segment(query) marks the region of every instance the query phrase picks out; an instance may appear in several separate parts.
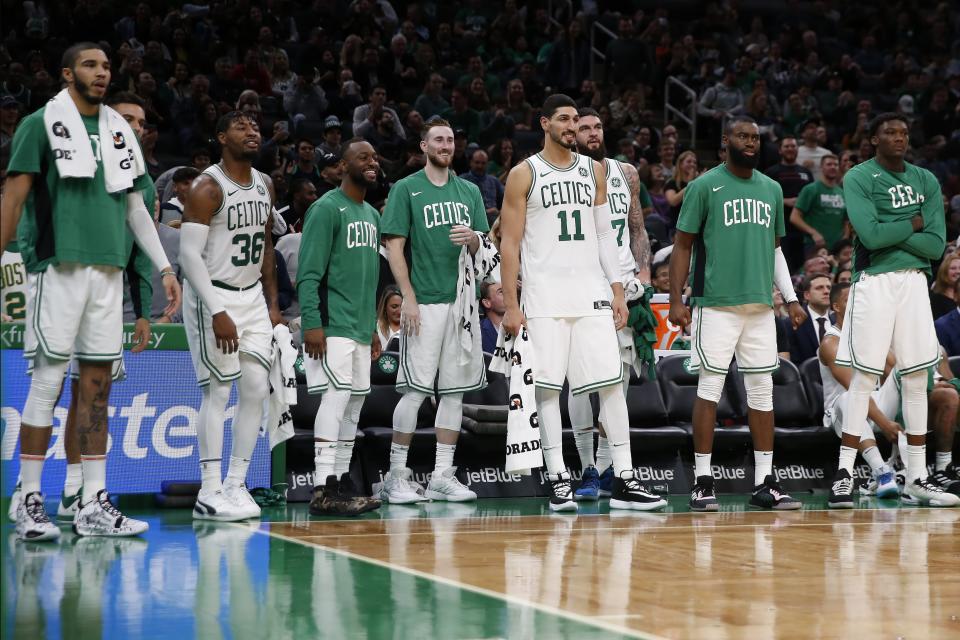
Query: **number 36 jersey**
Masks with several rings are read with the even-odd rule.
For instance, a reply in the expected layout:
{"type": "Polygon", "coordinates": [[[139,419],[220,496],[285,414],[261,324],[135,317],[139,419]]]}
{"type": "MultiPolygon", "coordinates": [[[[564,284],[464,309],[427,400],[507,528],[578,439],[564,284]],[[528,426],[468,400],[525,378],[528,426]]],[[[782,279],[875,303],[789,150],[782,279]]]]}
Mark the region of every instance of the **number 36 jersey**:
{"type": "Polygon", "coordinates": [[[212,165],[203,172],[215,180],[223,192],[222,204],[212,217],[207,243],[203,253],[204,262],[215,285],[243,288],[251,287],[260,277],[265,237],[265,228],[272,205],[271,197],[263,176],[259,171],[253,170],[251,184],[240,185],[227,176],[219,165],[212,165]]]}
{"type": "Polygon", "coordinates": [[[611,289],[600,267],[597,234],[593,210],[596,193],[596,183],[592,159],[573,153],[574,162],[567,168],[555,167],[538,154],[527,159],[532,175],[531,186],[527,196],[526,223],[521,245],[522,306],[526,317],[577,317],[610,314],[611,289]]]}

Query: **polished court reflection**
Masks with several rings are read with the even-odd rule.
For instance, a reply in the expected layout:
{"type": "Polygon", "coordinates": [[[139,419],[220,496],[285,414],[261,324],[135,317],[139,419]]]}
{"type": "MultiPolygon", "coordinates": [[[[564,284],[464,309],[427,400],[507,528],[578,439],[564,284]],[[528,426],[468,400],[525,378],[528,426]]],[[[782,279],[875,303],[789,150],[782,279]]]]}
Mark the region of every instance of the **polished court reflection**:
{"type": "Polygon", "coordinates": [[[247,525],[192,523],[187,510],[150,517],[151,530],[143,541],[78,538],[66,531],[58,546],[15,542],[11,526],[3,529],[3,637],[124,638],[557,638],[660,637],[683,638],[836,637],[960,638],[960,510],[882,508],[830,514],[811,502],[805,511],[779,514],[738,511],[743,500],[726,499],[720,514],[683,513],[649,514],[582,513],[573,517],[547,514],[540,500],[487,500],[475,505],[430,504],[417,507],[385,507],[382,514],[349,521],[309,519],[303,504],[265,512],[264,522],[247,525]]]}

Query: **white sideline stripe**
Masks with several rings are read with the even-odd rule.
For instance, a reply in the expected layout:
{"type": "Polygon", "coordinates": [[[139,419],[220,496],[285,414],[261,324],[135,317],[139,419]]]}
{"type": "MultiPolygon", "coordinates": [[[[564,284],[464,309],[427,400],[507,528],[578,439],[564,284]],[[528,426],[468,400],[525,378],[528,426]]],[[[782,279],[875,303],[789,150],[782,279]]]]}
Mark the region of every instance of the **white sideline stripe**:
{"type": "Polygon", "coordinates": [[[661,636],[638,631],[597,619],[566,611],[550,606],[509,595],[418,570],[318,544],[307,542],[301,539],[277,533],[261,527],[255,530],[256,533],[269,536],[310,548],[317,549],[354,560],[374,565],[386,569],[403,573],[447,586],[471,592],[520,607],[528,607],[553,616],[564,618],[580,624],[643,640],[667,640],[661,636]]]}

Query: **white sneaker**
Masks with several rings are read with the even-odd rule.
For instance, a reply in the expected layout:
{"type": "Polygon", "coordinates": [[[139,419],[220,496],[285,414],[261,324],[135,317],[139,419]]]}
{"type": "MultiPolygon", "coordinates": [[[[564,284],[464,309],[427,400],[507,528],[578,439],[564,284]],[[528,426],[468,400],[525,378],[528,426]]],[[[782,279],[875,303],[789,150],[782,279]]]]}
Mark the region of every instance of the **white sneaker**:
{"type": "Polygon", "coordinates": [[[475,501],[477,497],[476,493],[469,489],[458,480],[455,475],[457,467],[449,467],[442,472],[439,476],[436,473],[432,474],[425,493],[426,497],[433,500],[439,500],[453,502],[464,502],[475,501]]]}
{"type": "Polygon", "coordinates": [[[231,484],[224,484],[223,491],[227,498],[235,504],[240,510],[244,514],[244,518],[259,518],[261,515],[261,508],[252,497],[244,484],[235,485],[231,484]]]}
{"type": "Polygon", "coordinates": [[[25,496],[23,501],[18,504],[16,519],[16,531],[19,539],[30,542],[49,540],[56,540],[60,535],[60,529],[51,522],[45,511],[43,500],[43,495],[39,492],[31,492],[25,496]]]}
{"type": "Polygon", "coordinates": [[[421,493],[419,485],[412,480],[412,471],[405,467],[400,469],[391,470],[385,478],[381,494],[383,500],[391,504],[412,504],[425,501],[426,497],[421,493]]]}
{"type": "Polygon", "coordinates": [[[82,486],[75,494],[71,496],[64,494],[62,495],[58,505],[57,516],[58,521],[73,522],[79,507],[82,494],[82,486]]]}
{"type": "Polygon", "coordinates": [[[925,504],[936,507],[952,507],[960,505],[960,496],[946,492],[936,484],[931,482],[929,478],[921,480],[919,478],[904,485],[902,496],[902,503],[910,505],[925,504]]]}
{"type": "Polygon", "coordinates": [[[193,511],[193,518],[200,520],[211,520],[231,522],[242,520],[247,517],[240,505],[228,497],[223,490],[209,491],[201,490],[198,494],[193,511]]]}
{"type": "Polygon", "coordinates": [[[94,499],[85,504],[80,505],[74,520],[73,527],[75,534],[82,536],[101,536],[122,537],[138,535],[147,531],[149,527],[148,523],[124,516],[112,503],[108,493],[105,489],[101,489],[94,499]]]}
{"type": "Polygon", "coordinates": [[[22,500],[22,490],[21,483],[18,481],[12,494],[10,503],[8,509],[8,518],[10,522],[17,522],[17,514],[18,508],[22,500]]]}

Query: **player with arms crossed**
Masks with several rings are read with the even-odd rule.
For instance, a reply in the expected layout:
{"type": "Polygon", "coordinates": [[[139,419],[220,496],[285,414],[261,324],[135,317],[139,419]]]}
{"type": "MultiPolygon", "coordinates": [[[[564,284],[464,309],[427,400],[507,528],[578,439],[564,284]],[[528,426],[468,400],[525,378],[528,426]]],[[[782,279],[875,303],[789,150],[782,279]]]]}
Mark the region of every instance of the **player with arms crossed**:
{"type": "Polygon", "coordinates": [[[510,170],[501,217],[501,269],[505,306],[503,330],[517,336],[526,325],[531,343],[541,441],[551,487],[550,508],[555,511],[577,511],[570,479],[562,454],[560,395],[565,378],[575,395],[598,391],[601,419],[607,431],[615,475],[610,503],[611,508],[649,510],[665,507],[666,501],[646,490],[636,478],[632,465],[626,402],[621,384],[623,372],[616,331],[625,325],[628,313],[624,297],[615,236],[606,191],[606,175],[602,164],[575,153],[578,112],[575,102],[567,96],[555,93],[544,101],[540,123],[545,135],[543,151],[510,170]],[[516,288],[522,268],[522,309],[516,288]]]}
{"type": "Polygon", "coordinates": [[[122,271],[128,259],[127,229],[162,274],[168,301],[179,301],[180,291],[140,192],[147,185],[134,133],[118,113],[101,105],[111,78],[109,58],[96,43],[78,43],[63,54],[62,77],[68,87],[21,123],[14,137],[0,220],[0,246],[7,246],[15,234],[27,268],[36,278],[36,293],[28,296],[25,354],[32,362],[32,380],[21,423],[21,471],[23,499],[17,508],[17,537],[32,541],[56,539],[60,532],[46,515],[39,483],[52,432],[53,412],[71,356],[79,361],[77,421],[84,485],[80,506],[74,519],[74,531],[80,535],[131,536],[147,531],[147,523],[125,517],[112,503],[105,488],[109,395],[113,364],[122,355],[122,271]]]}
{"type": "Polygon", "coordinates": [[[390,191],[381,226],[391,271],[403,295],[401,349],[397,388],[403,395],[394,412],[389,474],[385,479],[382,496],[390,503],[415,503],[425,498],[417,492],[406,463],[420,405],[427,396],[432,395],[435,377],[440,398],[435,421],[437,442],[435,465],[426,493],[427,498],[458,502],[475,500],[477,495],[457,480],[452,462],[462,420],[462,397],[464,392],[483,388],[487,384],[479,327],[475,328],[473,346],[467,367],[459,364],[461,347],[457,333],[456,306],[459,258],[463,244],[475,255],[481,244],[477,232],[487,232],[489,228],[480,192],[476,185],[459,178],[450,170],[454,149],[454,135],[449,123],[439,118],[430,118],[421,132],[421,148],[427,157],[427,165],[423,169],[397,182],[390,191]],[[408,241],[412,272],[404,254],[408,241]]]}
{"type": "Polygon", "coordinates": [[[876,157],[852,168],[844,178],[844,197],[852,226],[857,234],[854,244],[854,275],[835,362],[852,368],[837,471],[833,481],[828,505],[835,508],[852,508],[852,469],[872,393],[883,371],[888,353],[892,348],[901,377],[902,411],[907,442],[906,451],[901,451],[907,477],[903,491],[904,503],[938,506],[958,506],[960,499],[926,477],[926,433],[928,425],[927,369],[939,362],[940,352],[930,305],[926,275],[930,273],[930,261],[942,257],[945,246],[945,219],[940,185],[932,173],[903,160],[909,144],[909,125],[900,114],[886,113],[878,116],[869,124],[870,141],[876,149],[876,157]]]}
{"type": "MultiPolygon", "coordinates": [[[[644,214],[641,202],[641,185],[637,169],[630,164],[606,158],[603,124],[595,110],[581,107],[577,129],[577,147],[579,153],[603,164],[606,175],[607,200],[610,207],[611,221],[616,237],[621,281],[625,288],[633,279],[647,285],[650,281],[650,243],[644,224],[644,214]]],[[[599,446],[594,460],[593,437],[594,417],[589,394],[568,394],[568,409],[583,473],[580,486],[574,491],[577,500],[594,500],[601,496],[609,496],[614,476],[608,440],[602,422],[599,426],[599,446]]],[[[620,330],[620,353],[624,366],[623,387],[625,397],[629,385],[631,366],[639,372],[636,353],[633,347],[633,330],[627,326],[620,330]]]]}
{"type": "Polygon", "coordinates": [[[274,193],[271,179],[251,167],[260,152],[261,136],[256,121],[236,110],[220,117],[216,131],[221,148],[221,162],[206,169],[192,184],[185,204],[181,234],[180,260],[185,277],[184,298],[184,323],[198,381],[203,393],[197,428],[201,470],[201,487],[193,513],[195,518],[230,521],[260,516],[260,509],[245,487],[245,480],[262,419],[264,399],[270,394],[268,377],[273,355],[273,326],[283,322],[277,304],[276,268],[271,234],[274,193]],[[232,450],[226,481],[221,479],[225,410],[234,380],[238,380],[238,400],[232,422],[232,450]]]}
{"type": "Polygon", "coordinates": [[[788,303],[793,327],[798,327],[807,316],[798,302],[779,243],[785,232],[782,190],[776,182],[756,170],[760,145],[759,129],[753,118],[738,116],[727,121],[721,141],[727,149],[727,160],[688,185],[679,217],[670,267],[670,321],[683,329],[692,323],[690,311],[683,303],[682,293],[692,266],[693,313],[691,366],[700,373],[693,413],[693,432],[696,482],[691,495],[690,508],[695,511],[719,511],[714,491],[711,458],[717,406],[721,396],[727,370],[735,354],[746,387],[749,425],[753,441],[755,462],[754,487],[749,507],[780,510],[799,509],[802,505],[783,491],[774,477],[772,465],[774,429],[772,372],[779,366],[772,296],[774,282],[788,303]]]}

